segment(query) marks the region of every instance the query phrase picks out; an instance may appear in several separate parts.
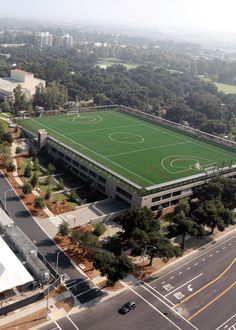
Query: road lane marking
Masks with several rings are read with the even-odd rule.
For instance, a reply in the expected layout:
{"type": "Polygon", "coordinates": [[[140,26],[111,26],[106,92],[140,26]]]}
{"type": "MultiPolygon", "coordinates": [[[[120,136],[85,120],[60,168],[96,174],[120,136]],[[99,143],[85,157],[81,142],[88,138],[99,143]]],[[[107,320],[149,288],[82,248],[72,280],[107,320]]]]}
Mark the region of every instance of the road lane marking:
{"type": "MultiPolygon", "coordinates": [[[[188,261],[187,261],[181,265],[173,269],[159,277],[159,279],[160,279],[167,276],[172,273],[175,272],[181,268],[185,266],[190,263],[191,263],[195,260],[200,258],[201,257],[217,248],[223,244],[224,244],[234,239],[234,234],[233,237],[231,237],[218,244],[217,245],[210,248],[199,256],[197,256],[194,258],[188,261]]],[[[151,283],[157,280],[155,278],[154,280],[149,283],[151,283]]],[[[234,242],[236,243],[236,239],[234,242]]]]}
{"type": "Polygon", "coordinates": [[[189,321],[194,317],[204,310],[209,306],[216,301],[222,296],[226,293],[235,285],[236,285],[236,281],[234,282],[226,289],[217,296],[204,306],[188,318],[189,321]]]}
{"type": "Polygon", "coordinates": [[[63,330],[55,320],[54,322],[60,330],[63,330]]]}
{"type": "Polygon", "coordinates": [[[193,265],[196,266],[198,265],[198,262],[197,262],[193,265]]]}
{"type": "Polygon", "coordinates": [[[169,278],[172,279],[170,280],[174,279],[174,276],[173,276],[169,278]]]}
{"type": "Polygon", "coordinates": [[[180,306],[178,305],[182,304],[187,301],[194,296],[202,291],[206,288],[208,287],[219,279],[232,267],[236,260],[236,258],[234,258],[234,259],[226,269],[218,276],[213,280],[208,283],[198,290],[189,296],[187,297],[179,303],[174,306],[175,307],[180,306]]]}
{"type": "Polygon", "coordinates": [[[171,320],[159,310],[147,300],[141,295],[135,291],[135,290],[130,287],[127,288],[130,290],[138,296],[150,306],[155,310],[163,317],[176,327],[177,329],[182,330],[181,328],[180,328],[171,320]]]}
{"type": "Polygon", "coordinates": [[[157,290],[153,287],[147,283],[144,284],[147,286],[158,294],[164,299],[168,302],[171,303],[169,304],[173,306],[175,304],[173,303],[168,299],[163,296],[165,295],[163,295],[157,290]]]}
{"type": "Polygon", "coordinates": [[[191,268],[192,267],[188,267],[187,270],[190,270],[191,268]]]}
{"type": "Polygon", "coordinates": [[[207,259],[203,259],[201,261],[203,262],[207,259]]]}
{"type": "Polygon", "coordinates": [[[215,253],[217,253],[215,254],[219,253],[218,249],[215,253]]]}
{"type": "Polygon", "coordinates": [[[186,298],[181,302],[175,306],[176,308],[176,306],[181,304],[188,300],[194,296],[198,293],[200,292],[215,282],[225,274],[233,265],[236,260],[236,257],[227,268],[217,277],[213,280],[191,295],[186,298]]]}
{"type": "Polygon", "coordinates": [[[79,329],[76,325],[70,318],[70,317],[67,316],[69,315],[66,316],[67,318],[72,324],[76,329],[76,330],[80,330],[79,329]]]}
{"type": "Polygon", "coordinates": [[[170,292],[163,297],[165,297],[171,294],[177,290],[178,290],[192,281],[203,275],[203,273],[200,273],[200,274],[196,276],[187,282],[178,287],[170,292]]]}
{"type": "Polygon", "coordinates": [[[221,248],[224,250],[226,247],[221,248]]]}
{"type": "Polygon", "coordinates": [[[235,316],[236,318],[236,314],[235,314],[232,316],[217,328],[215,329],[218,330],[222,327],[227,323],[233,319],[235,316]]]}
{"type": "Polygon", "coordinates": [[[212,254],[210,254],[209,257],[212,257],[212,254]]]}
{"type": "Polygon", "coordinates": [[[143,288],[147,291],[153,295],[161,302],[166,306],[174,313],[176,314],[186,322],[191,325],[194,329],[198,330],[198,328],[197,328],[185,318],[179,313],[174,309],[171,307],[164,301],[158,297],[145,287],[141,284],[140,284],[142,288],[143,288]]]}
{"type": "Polygon", "coordinates": [[[178,274],[180,275],[184,272],[180,272],[178,274]]]}

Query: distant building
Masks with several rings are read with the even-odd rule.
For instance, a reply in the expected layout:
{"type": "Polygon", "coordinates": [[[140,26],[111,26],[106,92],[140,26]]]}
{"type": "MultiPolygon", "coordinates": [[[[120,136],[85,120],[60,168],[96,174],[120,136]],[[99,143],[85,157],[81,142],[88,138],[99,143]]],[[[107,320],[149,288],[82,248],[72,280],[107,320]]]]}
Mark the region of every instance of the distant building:
{"type": "Polygon", "coordinates": [[[55,36],[53,40],[53,45],[56,47],[71,47],[73,44],[73,37],[68,34],[66,34],[62,36],[55,36]]]}
{"type": "Polygon", "coordinates": [[[34,37],[35,41],[35,46],[42,48],[47,47],[52,47],[53,43],[53,35],[48,32],[37,32],[34,37]]]}
{"type": "Polygon", "coordinates": [[[0,78],[0,99],[4,99],[8,96],[10,96],[13,94],[13,90],[19,85],[21,86],[25,93],[28,98],[31,98],[35,93],[36,87],[40,84],[41,84],[45,87],[46,83],[45,80],[35,78],[33,73],[18,69],[12,69],[10,78],[0,78]]]}

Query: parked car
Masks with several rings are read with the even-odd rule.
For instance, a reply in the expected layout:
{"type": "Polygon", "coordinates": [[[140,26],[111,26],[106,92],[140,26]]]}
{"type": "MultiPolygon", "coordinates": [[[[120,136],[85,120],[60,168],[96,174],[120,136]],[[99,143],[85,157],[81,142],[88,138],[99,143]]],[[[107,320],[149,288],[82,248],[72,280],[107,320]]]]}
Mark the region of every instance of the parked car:
{"type": "Polygon", "coordinates": [[[128,302],[122,306],[119,310],[119,313],[122,314],[126,314],[131,310],[135,308],[136,308],[136,306],[135,302],[131,301],[128,302]]]}

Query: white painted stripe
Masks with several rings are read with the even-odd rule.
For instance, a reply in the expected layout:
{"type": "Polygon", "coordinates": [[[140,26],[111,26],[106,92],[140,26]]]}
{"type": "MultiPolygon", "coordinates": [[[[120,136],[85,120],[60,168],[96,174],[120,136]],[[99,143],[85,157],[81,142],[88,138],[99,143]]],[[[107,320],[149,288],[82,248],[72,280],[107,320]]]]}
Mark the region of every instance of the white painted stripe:
{"type": "MultiPolygon", "coordinates": [[[[223,244],[224,244],[229,241],[234,239],[234,235],[233,237],[231,237],[224,241],[211,248],[209,248],[209,250],[201,254],[201,256],[197,256],[194,258],[184,263],[176,268],[171,270],[165,274],[159,277],[159,279],[160,279],[167,276],[172,273],[175,272],[183,267],[197,259],[201,258],[204,255],[217,248],[223,244]]],[[[156,279],[150,282],[151,283],[152,283],[157,280],[156,279]]],[[[236,241],[236,240],[234,241],[235,243],[236,241]]]]}
{"type": "Polygon", "coordinates": [[[163,317],[176,327],[177,329],[182,330],[181,328],[180,328],[171,320],[165,315],[160,311],[153,305],[151,303],[138,293],[136,291],[129,287],[129,291],[130,290],[138,296],[150,306],[155,310],[163,317]]]}
{"type": "Polygon", "coordinates": [[[77,330],[79,330],[79,329],[74,322],[70,319],[68,315],[66,316],[67,318],[77,330]]]}
{"type": "MultiPolygon", "coordinates": [[[[167,307],[174,313],[176,314],[186,322],[192,326],[193,328],[198,330],[198,328],[197,328],[191,323],[186,319],[179,313],[174,309],[170,307],[167,303],[158,297],[156,296],[157,299],[161,302],[167,307]]],[[[155,296],[151,291],[146,288],[141,284],[141,285],[144,289],[150,293],[155,296]]]]}
{"type": "Polygon", "coordinates": [[[83,294],[84,294],[90,291],[95,289],[95,287],[94,287],[92,288],[91,288],[75,296],[76,298],[83,294]]]}
{"type": "Polygon", "coordinates": [[[184,272],[180,272],[178,274],[180,275],[184,272]]]}
{"type": "MultiPolygon", "coordinates": [[[[171,305],[174,306],[174,303],[173,303],[168,299],[164,297],[165,296],[161,294],[158,290],[154,289],[155,288],[151,286],[147,283],[144,284],[147,286],[158,294],[164,299],[171,305]]],[[[153,296],[158,297],[156,295],[153,296]]]]}
{"type": "Polygon", "coordinates": [[[55,320],[54,322],[60,330],[63,330],[55,320]]]}
{"type": "Polygon", "coordinates": [[[203,273],[202,273],[198,275],[193,278],[187,282],[186,282],[180,286],[170,292],[163,297],[165,297],[171,294],[177,290],[181,288],[194,280],[203,275],[203,273]]]}
{"type": "Polygon", "coordinates": [[[235,314],[232,316],[222,324],[217,328],[215,329],[217,330],[224,326],[224,325],[235,317],[236,317],[236,314],[235,314]]]}

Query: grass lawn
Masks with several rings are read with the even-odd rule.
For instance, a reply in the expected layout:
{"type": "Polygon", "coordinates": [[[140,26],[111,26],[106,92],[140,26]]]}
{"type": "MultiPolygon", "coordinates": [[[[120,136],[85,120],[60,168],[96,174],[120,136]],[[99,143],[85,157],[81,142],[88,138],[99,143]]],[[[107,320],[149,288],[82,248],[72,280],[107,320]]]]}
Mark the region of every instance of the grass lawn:
{"type": "Polygon", "coordinates": [[[61,193],[55,193],[51,195],[51,201],[56,201],[61,202],[65,200],[66,200],[71,208],[77,208],[75,207],[79,206],[79,204],[75,202],[70,202],[69,203],[68,198],[65,194],[61,193]]]}
{"type": "Polygon", "coordinates": [[[163,126],[146,121],[118,111],[99,111],[101,112],[83,113],[76,115],[69,115],[45,117],[34,119],[22,119],[20,124],[36,132],[39,128],[45,128],[50,135],[69,146],[139,185],[145,187],[197,174],[204,173],[208,168],[221,167],[224,161],[224,166],[232,164],[236,164],[236,153],[220,146],[215,145],[163,126]]]}
{"type": "Polygon", "coordinates": [[[139,66],[138,64],[130,63],[125,63],[120,60],[121,59],[113,58],[103,58],[101,59],[100,59],[96,66],[99,66],[101,68],[106,68],[113,65],[118,64],[125,66],[128,70],[131,69],[135,68],[139,66]]]}
{"type": "Polygon", "coordinates": [[[0,123],[4,130],[6,130],[8,128],[8,124],[4,119],[0,118],[0,123]]]}
{"type": "Polygon", "coordinates": [[[236,85],[233,85],[221,83],[215,82],[205,76],[201,76],[201,79],[205,81],[210,81],[214,83],[218,90],[219,91],[221,91],[225,93],[226,94],[236,94],[236,85]]]}
{"type": "Polygon", "coordinates": [[[220,91],[221,91],[227,94],[236,94],[236,85],[232,85],[220,83],[214,82],[214,83],[217,87],[219,92],[220,91]]]}

